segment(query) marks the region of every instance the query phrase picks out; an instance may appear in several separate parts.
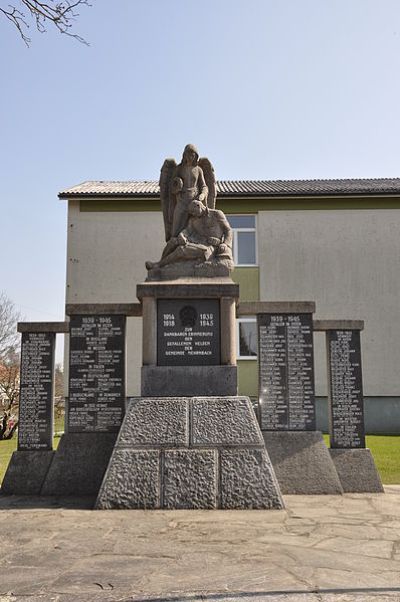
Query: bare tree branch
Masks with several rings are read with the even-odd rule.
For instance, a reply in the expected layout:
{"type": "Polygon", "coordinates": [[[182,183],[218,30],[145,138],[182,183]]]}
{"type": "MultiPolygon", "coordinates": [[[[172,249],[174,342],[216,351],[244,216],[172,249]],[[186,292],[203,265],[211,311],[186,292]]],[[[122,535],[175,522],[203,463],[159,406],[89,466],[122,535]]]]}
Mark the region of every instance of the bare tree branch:
{"type": "Polygon", "coordinates": [[[0,360],[6,358],[11,354],[15,353],[19,346],[19,336],[17,332],[17,323],[21,316],[14,304],[4,291],[0,291],[0,360]]]}
{"type": "Polygon", "coordinates": [[[36,0],[18,0],[21,11],[14,4],[10,4],[5,8],[0,8],[0,14],[2,14],[15,26],[24,42],[29,46],[31,40],[27,35],[28,24],[25,13],[28,11],[30,17],[34,19],[36,29],[41,33],[46,32],[49,24],[55,26],[60,33],[67,35],[76,39],[80,42],[88,45],[87,41],[79,35],[72,32],[71,29],[75,23],[79,14],[76,9],[81,5],[91,6],[88,0],[65,0],[61,2],[58,0],[48,0],[48,2],[44,2],[36,0]]]}
{"type": "Polygon", "coordinates": [[[5,363],[0,363],[0,440],[11,439],[18,425],[19,398],[20,396],[20,369],[18,356],[14,355],[9,358],[5,363]]]}

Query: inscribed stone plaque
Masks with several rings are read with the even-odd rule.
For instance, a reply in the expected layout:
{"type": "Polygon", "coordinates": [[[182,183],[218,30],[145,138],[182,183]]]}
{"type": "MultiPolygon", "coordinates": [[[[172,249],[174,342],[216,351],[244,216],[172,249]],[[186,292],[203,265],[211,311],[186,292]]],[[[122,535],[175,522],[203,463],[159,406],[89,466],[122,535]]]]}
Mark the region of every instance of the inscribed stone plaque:
{"type": "Polygon", "coordinates": [[[55,333],[43,333],[27,332],[22,334],[21,353],[20,398],[18,434],[18,450],[51,450],[53,437],[53,405],[55,333]]]}
{"type": "Polygon", "coordinates": [[[70,356],[69,379],[68,432],[113,432],[118,431],[123,417],[125,402],[125,316],[119,315],[72,315],[70,322],[70,356]]]}
{"type": "Polygon", "coordinates": [[[362,376],[361,362],[360,331],[327,331],[327,345],[330,417],[330,443],[332,448],[365,448],[365,437],[363,403],[362,376]]]}
{"type": "Polygon", "coordinates": [[[315,409],[312,314],[261,314],[257,315],[259,347],[259,390],[261,425],[262,430],[315,430],[315,409]]]}
{"type": "Polygon", "coordinates": [[[174,300],[158,300],[157,311],[157,364],[161,366],[177,366],[216,365],[220,364],[220,322],[219,301],[215,299],[176,299],[174,300]]]}

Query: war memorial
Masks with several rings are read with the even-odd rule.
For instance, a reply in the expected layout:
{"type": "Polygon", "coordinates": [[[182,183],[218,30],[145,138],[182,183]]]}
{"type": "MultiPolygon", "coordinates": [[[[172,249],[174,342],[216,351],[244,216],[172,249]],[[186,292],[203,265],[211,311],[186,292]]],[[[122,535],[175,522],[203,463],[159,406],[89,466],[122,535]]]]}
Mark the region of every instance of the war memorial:
{"type": "Polygon", "coordinates": [[[13,454],[2,487],[2,494],[53,496],[94,496],[94,509],[284,509],[282,494],[341,494],[349,492],[384,492],[372,457],[365,444],[361,333],[365,325],[361,319],[344,320],[334,315],[325,320],[314,319],[316,307],[314,300],[268,301],[242,301],[240,286],[231,279],[234,266],[232,229],[223,212],[219,210],[215,176],[211,161],[200,157],[194,145],[186,145],[181,162],[166,158],[160,173],[160,199],[164,225],[165,243],[161,256],[146,260],[147,279],[136,286],[136,298],[131,303],[67,302],[65,322],[35,323],[21,322],[21,393],[18,450],[13,454]],[[236,317],[257,315],[258,355],[258,402],[255,409],[248,396],[238,394],[236,351],[236,317]],[[56,451],[52,450],[54,350],[57,333],[65,333],[68,339],[68,397],[66,401],[65,432],[56,451]],[[330,450],[326,446],[316,423],[314,363],[314,335],[325,332],[329,407],[330,450]],[[141,395],[129,397],[126,385],[130,369],[126,354],[127,319],[134,316],[142,321],[141,395]]]}

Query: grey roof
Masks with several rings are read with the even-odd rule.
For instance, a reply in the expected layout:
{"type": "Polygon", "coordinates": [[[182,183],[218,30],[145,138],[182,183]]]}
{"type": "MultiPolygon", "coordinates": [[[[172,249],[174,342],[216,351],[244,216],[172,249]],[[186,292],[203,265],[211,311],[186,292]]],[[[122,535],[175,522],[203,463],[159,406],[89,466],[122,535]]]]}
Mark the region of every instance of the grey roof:
{"type": "MultiPolygon", "coordinates": [[[[348,195],[363,195],[367,194],[378,195],[400,195],[400,178],[376,178],[374,179],[337,179],[295,180],[222,180],[217,182],[218,195],[222,197],[245,196],[315,196],[348,195]]],[[[60,192],[59,198],[112,196],[121,197],[128,196],[155,197],[159,196],[159,186],[157,181],[87,181],[60,192]]]]}

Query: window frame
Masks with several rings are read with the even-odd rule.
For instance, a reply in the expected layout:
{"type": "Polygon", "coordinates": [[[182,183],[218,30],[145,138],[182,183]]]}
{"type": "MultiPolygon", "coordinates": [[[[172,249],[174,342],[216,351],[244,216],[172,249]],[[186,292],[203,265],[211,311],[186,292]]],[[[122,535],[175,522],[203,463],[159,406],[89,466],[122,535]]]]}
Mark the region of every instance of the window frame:
{"type": "Polygon", "coordinates": [[[227,214],[228,223],[230,217],[254,217],[254,227],[234,227],[231,225],[233,236],[233,258],[235,267],[259,267],[258,258],[258,251],[257,228],[257,214],[250,213],[252,214],[238,213],[240,214],[227,214]],[[238,263],[238,234],[243,232],[247,232],[254,233],[255,255],[255,263],[238,263]]]}
{"type": "MultiPolygon", "coordinates": [[[[255,323],[257,326],[257,320],[256,316],[244,316],[236,319],[236,359],[242,361],[258,361],[258,341],[257,344],[257,351],[256,355],[248,356],[240,356],[240,323],[255,323]]],[[[257,334],[257,329],[256,332],[257,334]]]]}

